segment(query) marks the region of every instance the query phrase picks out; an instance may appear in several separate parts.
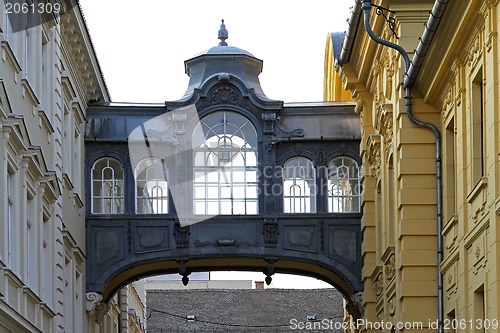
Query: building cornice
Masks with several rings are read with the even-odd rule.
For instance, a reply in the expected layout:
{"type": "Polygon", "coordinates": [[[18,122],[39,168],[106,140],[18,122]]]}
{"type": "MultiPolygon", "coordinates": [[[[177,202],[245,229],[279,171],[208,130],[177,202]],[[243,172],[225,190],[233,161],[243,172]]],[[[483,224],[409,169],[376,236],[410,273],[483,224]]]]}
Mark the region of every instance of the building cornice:
{"type": "Polygon", "coordinates": [[[110,98],[109,94],[90,36],[80,7],[77,5],[70,11],[61,16],[61,32],[63,43],[65,43],[74,63],[74,74],[78,75],[78,78],[82,86],[85,97],[85,104],[93,100],[104,102],[109,102],[110,98]]]}

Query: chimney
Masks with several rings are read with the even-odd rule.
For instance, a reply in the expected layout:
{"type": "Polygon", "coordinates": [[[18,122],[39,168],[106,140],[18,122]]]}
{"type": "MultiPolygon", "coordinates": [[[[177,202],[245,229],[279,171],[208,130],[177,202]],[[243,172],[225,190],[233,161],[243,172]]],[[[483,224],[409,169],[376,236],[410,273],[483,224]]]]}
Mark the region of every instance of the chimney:
{"type": "Polygon", "coordinates": [[[255,281],[255,289],[264,289],[264,281],[255,281]]]}

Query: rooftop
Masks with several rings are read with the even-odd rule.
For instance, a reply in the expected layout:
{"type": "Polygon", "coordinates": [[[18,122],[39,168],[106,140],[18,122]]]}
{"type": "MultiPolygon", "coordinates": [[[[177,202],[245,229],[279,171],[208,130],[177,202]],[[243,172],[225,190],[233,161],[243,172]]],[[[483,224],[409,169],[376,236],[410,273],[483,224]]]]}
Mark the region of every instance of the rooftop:
{"type": "Polygon", "coordinates": [[[210,289],[206,290],[147,290],[148,332],[202,332],[206,333],[215,332],[294,332],[290,327],[291,320],[295,319],[301,322],[308,322],[307,316],[316,316],[317,322],[326,319],[336,322],[343,320],[343,296],[335,289],[310,289],[306,290],[288,289],[219,290],[210,289]],[[186,316],[195,316],[195,320],[187,320],[186,316]]]}

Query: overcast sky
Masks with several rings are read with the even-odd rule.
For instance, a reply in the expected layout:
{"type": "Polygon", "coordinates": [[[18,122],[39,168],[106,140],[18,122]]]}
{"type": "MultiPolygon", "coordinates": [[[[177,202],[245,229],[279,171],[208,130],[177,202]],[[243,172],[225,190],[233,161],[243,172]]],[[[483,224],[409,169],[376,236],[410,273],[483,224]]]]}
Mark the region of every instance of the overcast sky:
{"type": "MultiPolygon", "coordinates": [[[[263,72],[260,76],[261,85],[268,98],[290,102],[322,101],[323,95],[323,81],[325,48],[328,32],[346,31],[350,7],[355,0],[315,0],[307,1],[289,0],[213,1],[197,0],[185,1],[145,0],[141,1],[121,0],[80,0],[81,5],[112,100],[118,102],[162,103],[168,100],[177,100],[183,96],[187,88],[188,78],[184,71],[184,61],[191,58],[196,54],[218,44],[218,33],[222,17],[229,32],[228,44],[244,49],[264,61],[263,72]]],[[[297,277],[292,279],[280,274],[273,279],[273,287],[290,288],[307,288],[330,287],[318,280],[297,277]]],[[[259,273],[221,273],[212,274],[213,279],[242,279],[263,280],[265,276],[259,273]]]]}
{"type": "Polygon", "coordinates": [[[262,87],[269,98],[290,102],[321,101],[323,96],[323,80],[325,45],[328,32],[346,31],[350,7],[355,0],[319,0],[305,1],[291,0],[213,1],[197,0],[185,1],[145,0],[141,1],[121,0],[80,0],[93,42],[113,101],[118,102],[160,102],[179,99],[185,94],[189,78],[184,72],[184,61],[202,51],[218,44],[217,34],[223,17],[229,34],[228,44],[247,50],[264,61],[263,72],[260,76],[262,87]]]}

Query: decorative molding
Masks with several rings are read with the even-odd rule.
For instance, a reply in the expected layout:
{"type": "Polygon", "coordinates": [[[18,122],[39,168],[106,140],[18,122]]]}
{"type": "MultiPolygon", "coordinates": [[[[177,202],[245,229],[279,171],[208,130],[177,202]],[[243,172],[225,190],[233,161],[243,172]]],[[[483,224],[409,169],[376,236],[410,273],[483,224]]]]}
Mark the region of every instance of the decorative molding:
{"type": "Polygon", "coordinates": [[[94,314],[97,306],[102,300],[103,298],[102,294],[95,292],[89,292],[91,293],[86,293],[86,310],[90,315],[94,314]]]}
{"type": "Polygon", "coordinates": [[[46,112],[43,110],[39,110],[38,113],[40,119],[40,123],[39,125],[40,129],[44,127],[48,134],[52,134],[55,133],[54,127],[52,125],[50,120],[47,116],[46,112]]]}
{"type": "MultiPolygon", "coordinates": [[[[9,63],[16,74],[16,78],[18,73],[19,74],[22,70],[22,69],[13,51],[10,46],[10,44],[6,41],[1,41],[2,51],[3,49],[2,56],[2,60],[9,63]]],[[[16,84],[17,82],[17,78],[16,80],[16,84]]]]}
{"type": "Polygon", "coordinates": [[[79,74],[78,78],[84,88],[85,92],[90,100],[99,100],[103,98],[103,94],[100,90],[101,88],[106,89],[106,88],[100,85],[100,71],[94,62],[93,55],[89,54],[88,50],[85,46],[88,41],[86,39],[79,30],[78,24],[68,12],[60,17],[61,34],[64,44],[63,49],[73,60],[75,69],[79,74]]]}
{"type": "Polygon", "coordinates": [[[277,218],[265,218],[264,220],[263,227],[264,243],[266,248],[276,248],[278,241],[278,237],[280,233],[279,228],[278,222],[277,218]]]}
{"type": "Polygon", "coordinates": [[[448,253],[450,253],[455,250],[455,249],[458,245],[457,241],[458,235],[458,215],[454,213],[444,226],[442,232],[443,237],[444,235],[445,248],[448,253]]]}
{"type": "Polygon", "coordinates": [[[467,196],[467,203],[472,204],[472,203],[476,197],[486,186],[488,182],[486,177],[481,177],[477,184],[475,186],[470,192],[467,196]]]}
{"type": "Polygon", "coordinates": [[[216,246],[222,247],[237,246],[236,240],[232,239],[220,239],[216,241],[216,246]]]}
{"type": "Polygon", "coordinates": [[[395,255],[396,254],[392,253],[389,258],[388,262],[386,263],[385,270],[386,278],[388,281],[392,279],[395,275],[396,270],[395,263],[395,255]]]}
{"type": "Polygon", "coordinates": [[[395,317],[394,316],[396,312],[396,307],[394,303],[394,297],[389,300],[389,314],[391,317],[395,317]]]}
{"type": "Polygon", "coordinates": [[[264,134],[272,135],[275,131],[275,126],[277,118],[277,117],[276,113],[262,113],[261,117],[264,123],[263,130],[264,134]]]}
{"type": "Polygon", "coordinates": [[[277,262],[277,258],[264,258],[267,263],[268,264],[266,270],[265,268],[264,273],[266,276],[265,281],[267,285],[270,285],[272,281],[272,274],[273,276],[275,272],[275,268],[274,264],[277,262]]]}
{"type": "Polygon", "coordinates": [[[292,138],[304,137],[304,131],[301,129],[295,129],[291,131],[286,131],[281,128],[278,124],[279,123],[275,122],[275,129],[272,135],[268,135],[268,138],[265,139],[265,143],[268,147],[268,151],[272,151],[277,144],[281,142],[288,141],[292,138]]]}
{"type": "Polygon", "coordinates": [[[240,103],[241,98],[240,94],[234,89],[228,86],[222,86],[217,88],[216,88],[211,97],[211,104],[213,105],[224,104],[232,104],[236,105],[240,103]]]}
{"type": "Polygon", "coordinates": [[[379,179],[381,174],[381,139],[382,135],[378,134],[374,135],[370,135],[368,139],[368,143],[367,144],[368,148],[367,152],[368,156],[368,161],[371,163],[370,168],[371,174],[375,175],[376,178],[379,179]]]}
{"type": "Polygon", "coordinates": [[[185,134],[186,130],[186,126],[187,114],[185,113],[176,113],[174,112],[171,117],[172,122],[173,120],[174,126],[174,133],[178,135],[181,135],[185,134]]]}
{"type": "Polygon", "coordinates": [[[98,303],[95,309],[95,321],[100,327],[103,323],[104,316],[108,314],[110,308],[109,304],[100,302],[102,303],[98,303]]]}
{"type": "Polygon", "coordinates": [[[26,79],[22,79],[21,82],[22,88],[23,86],[22,94],[23,98],[28,97],[29,97],[30,101],[33,106],[37,106],[41,103],[40,102],[34,91],[31,86],[28,80],[26,79]]]}
{"type": "Polygon", "coordinates": [[[181,225],[178,219],[176,219],[175,223],[174,234],[177,247],[178,248],[187,248],[189,245],[190,228],[189,225],[185,226],[181,225]]]}
{"type": "Polygon", "coordinates": [[[474,68],[477,64],[478,62],[481,58],[481,54],[480,39],[479,34],[477,34],[472,42],[467,54],[467,64],[468,64],[470,68],[474,68]]]}
{"type": "Polygon", "coordinates": [[[326,157],[324,152],[323,151],[319,151],[316,158],[316,166],[326,166],[326,157]]]}
{"type": "Polygon", "coordinates": [[[362,292],[358,292],[354,294],[353,294],[349,301],[346,305],[345,307],[348,313],[356,320],[362,318],[364,315],[363,297],[363,293],[362,292]]]}
{"type": "Polygon", "coordinates": [[[392,113],[393,108],[392,104],[384,104],[379,108],[381,108],[380,125],[381,129],[380,130],[383,136],[384,140],[384,152],[386,157],[389,157],[389,154],[393,146],[393,138],[394,134],[393,125],[393,111],[392,113]]]}
{"type": "Polygon", "coordinates": [[[110,308],[109,304],[102,302],[103,297],[101,293],[91,292],[86,294],[86,311],[91,315],[95,315],[95,321],[98,325],[102,325],[104,316],[107,314],[110,308]]]}

